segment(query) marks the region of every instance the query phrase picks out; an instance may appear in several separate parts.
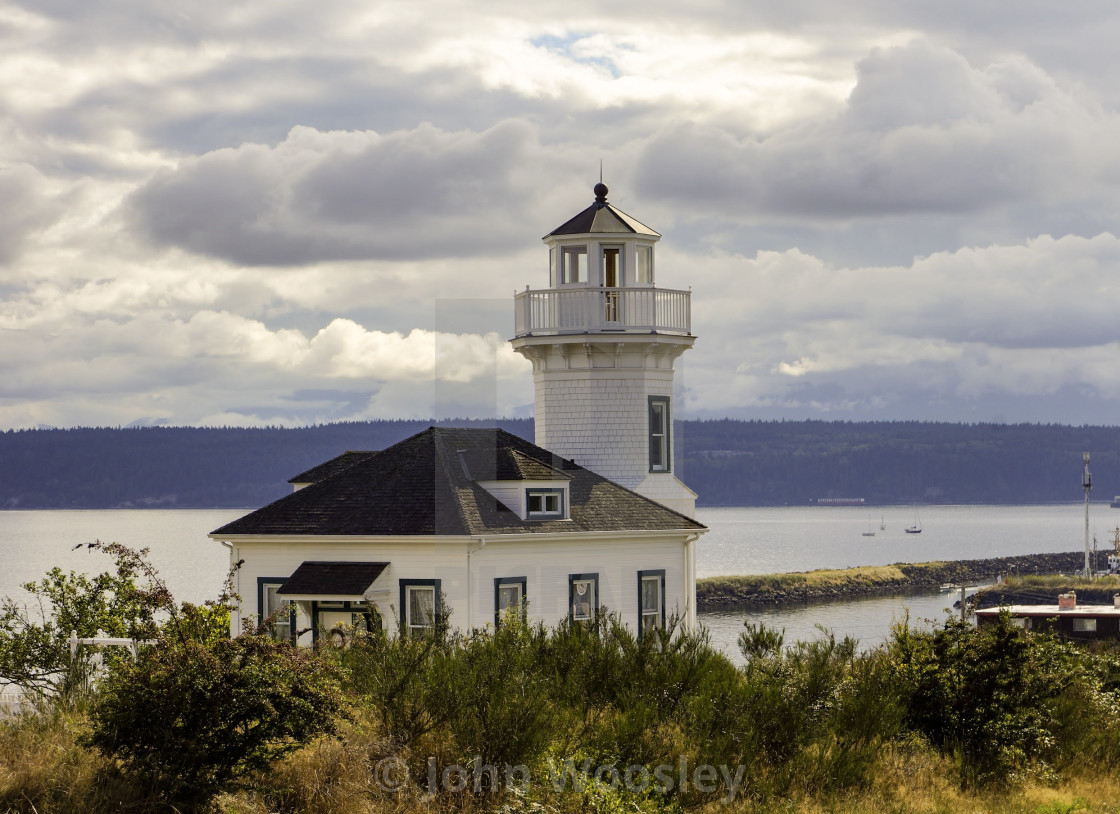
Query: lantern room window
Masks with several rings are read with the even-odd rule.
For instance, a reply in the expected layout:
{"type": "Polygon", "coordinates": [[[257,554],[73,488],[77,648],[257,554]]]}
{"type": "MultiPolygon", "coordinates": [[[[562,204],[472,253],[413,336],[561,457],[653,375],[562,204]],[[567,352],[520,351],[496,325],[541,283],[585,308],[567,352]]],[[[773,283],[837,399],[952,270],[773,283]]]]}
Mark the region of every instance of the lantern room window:
{"type": "Polygon", "coordinates": [[[653,246],[638,245],[636,248],[636,263],[635,282],[639,284],[653,284],[653,246]]]}
{"type": "Polygon", "coordinates": [[[588,279],[587,246],[567,246],[562,248],[561,257],[561,284],[587,283],[588,279]]]}

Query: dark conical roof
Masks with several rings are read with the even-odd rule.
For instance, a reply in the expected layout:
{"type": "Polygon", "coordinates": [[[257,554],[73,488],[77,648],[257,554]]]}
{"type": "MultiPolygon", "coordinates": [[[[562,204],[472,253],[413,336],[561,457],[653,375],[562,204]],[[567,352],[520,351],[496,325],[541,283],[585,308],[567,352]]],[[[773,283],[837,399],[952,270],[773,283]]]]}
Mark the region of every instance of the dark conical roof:
{"type": "Polygon", "coordinates": [[[628,233],[658,237],[662,235],[608,203],[606,199],[608,188],[600,182],[595,187],[596,199],[592,205],[546,235],[544,239],[556,236],[596,233],[628,233]]]}

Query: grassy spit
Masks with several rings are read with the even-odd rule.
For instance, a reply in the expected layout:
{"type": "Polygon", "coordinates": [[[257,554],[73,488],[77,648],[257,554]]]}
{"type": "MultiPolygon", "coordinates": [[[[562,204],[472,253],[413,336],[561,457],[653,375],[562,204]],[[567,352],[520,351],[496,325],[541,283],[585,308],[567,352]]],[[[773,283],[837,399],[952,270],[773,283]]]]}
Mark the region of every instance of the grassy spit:
{"type": "Polygon", "coordinates": [[[709,577],[697,581],[697,603],[700,610],[800,602],[927,590],[951,583],[973,582],[1010,574],[1033,576],[1076,572],[1084,563],[1083,551],[955,561],[939,561],[872,566],[776,574],[709,577]]]}

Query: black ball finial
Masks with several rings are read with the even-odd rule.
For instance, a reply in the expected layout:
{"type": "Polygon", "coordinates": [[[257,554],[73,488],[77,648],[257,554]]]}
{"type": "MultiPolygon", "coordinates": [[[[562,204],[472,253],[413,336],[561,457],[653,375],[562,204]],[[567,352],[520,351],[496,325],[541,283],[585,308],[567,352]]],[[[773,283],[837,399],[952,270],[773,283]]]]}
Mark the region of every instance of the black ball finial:
{"type": "Polygon", "coordinates": [[[594,186],[593,190],[596,196],[596,203],[605,203],[607,194],[609,190],[607,186],[601,182],[599,182],[594,186]]]}

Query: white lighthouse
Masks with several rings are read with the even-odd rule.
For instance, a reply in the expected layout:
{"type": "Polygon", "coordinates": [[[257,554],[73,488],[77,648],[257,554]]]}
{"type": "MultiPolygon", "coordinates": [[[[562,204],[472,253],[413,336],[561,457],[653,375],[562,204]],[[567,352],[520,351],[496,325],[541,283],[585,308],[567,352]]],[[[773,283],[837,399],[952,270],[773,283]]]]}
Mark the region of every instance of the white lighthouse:
{"type": "Polygon", "coordinates": [[[535,443],[692,518],[697,495],[676,477],[674,457],[677,451],[673,431],[675,359],[694,344],[690,314],[690,292],[656,287],[655,247],[661,235],[607,202],[608,188],[600,182],[594,188],[595,202],[542,239],[549,249],[550,288],[528,289],[515,295],[515,334],[511,346],[532,362],[535,382],[535,443]]]}

